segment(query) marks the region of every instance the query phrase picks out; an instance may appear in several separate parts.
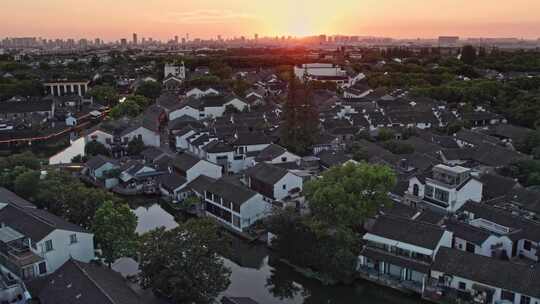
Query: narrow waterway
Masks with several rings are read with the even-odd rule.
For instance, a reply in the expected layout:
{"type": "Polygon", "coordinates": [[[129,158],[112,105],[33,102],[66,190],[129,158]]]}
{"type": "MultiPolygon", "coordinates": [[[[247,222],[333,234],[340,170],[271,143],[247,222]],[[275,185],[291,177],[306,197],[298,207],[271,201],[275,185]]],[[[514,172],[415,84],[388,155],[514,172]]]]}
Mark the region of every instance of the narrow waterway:
{"type": "MultiPolygon", "coordinates": [[[[414,304],[422,302],[417,298],[408,296],[396,291],[366,282],[360,282],[351,286],[324,286],[319,281],[306,278],[275,258],[264,245],[256,244],[248,244],[239,238],[233,238],[231,254],[223,258],[227,267],[232,271],[230,285],[223,295],[242,297],[249,297],[255,300],[260,304],[274,304],[278,303],[301,304],[356,304],[360,303],[371,304],[414,304]]],[[[139,207],[133,211],[139,219],[139,223],[136,231],[141,234],[161,226],[171,229],[177,226],[172,215],[168,213],[158,205],[154,204],[147,207],[139,207]]],[[[126,272],[134,271],[134,265],[129,262],[119,263],[119,271],[126,272]]]]}

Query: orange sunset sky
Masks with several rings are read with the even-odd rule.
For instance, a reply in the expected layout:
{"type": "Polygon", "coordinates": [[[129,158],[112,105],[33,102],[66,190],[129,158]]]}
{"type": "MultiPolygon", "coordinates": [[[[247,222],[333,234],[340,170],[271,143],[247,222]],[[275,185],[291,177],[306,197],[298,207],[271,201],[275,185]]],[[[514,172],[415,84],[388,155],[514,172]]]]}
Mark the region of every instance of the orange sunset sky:
{"type": "Polygon", "coordinates": [[[131,33],[137,32],[140,36],[168,39],[175,35],[182,37],[188,32],[191,38],[228,37],[244,35],[251,38],[255,32],[262,36],[288,35],[299,36],[318,34],[340,34],[386,36],[401,38],[427,38],[442,35],[458,35],[464,37],[497,37],[540,38],[540,0],[325,0],[125,0],[0,0],[0,37],[27,36],[40,36],[50,38],[89,38],[98,37],[108,40],[131,37],[131,33]]]}

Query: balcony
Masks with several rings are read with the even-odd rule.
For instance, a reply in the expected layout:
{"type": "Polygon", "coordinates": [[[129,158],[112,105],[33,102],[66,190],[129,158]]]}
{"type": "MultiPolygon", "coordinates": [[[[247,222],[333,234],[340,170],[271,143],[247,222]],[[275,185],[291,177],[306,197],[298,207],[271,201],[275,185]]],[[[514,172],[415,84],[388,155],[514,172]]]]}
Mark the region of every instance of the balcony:
{"type": "Polygon", "coordinates": [[[362,266],[358,268],[358,272],[361,278],[379,284],[396,289],[404,291],[411,291],[415,293],[422,294],[423,287],[422,283],[418,282],[402,280],[402,279],[396,276],[388,274],[381,273],[377,270],[366,266],[362,266]]]}
{"type": "MultiPolygon", "coordinates": [[[[6,239],[4,233],[2,236],[3,241],[0,241],[0,263],[12,272],[18,276],[22,277],[23,272],[23,268],[30,266],[39,262],[44,261],[42,257],[32,251],[30,247],[26,244],[27,240],[23,238],[14,239],[8,242],[4,242],[6,239]]],[[[8,227],[4,227],[3,230],[8,227]]]]}

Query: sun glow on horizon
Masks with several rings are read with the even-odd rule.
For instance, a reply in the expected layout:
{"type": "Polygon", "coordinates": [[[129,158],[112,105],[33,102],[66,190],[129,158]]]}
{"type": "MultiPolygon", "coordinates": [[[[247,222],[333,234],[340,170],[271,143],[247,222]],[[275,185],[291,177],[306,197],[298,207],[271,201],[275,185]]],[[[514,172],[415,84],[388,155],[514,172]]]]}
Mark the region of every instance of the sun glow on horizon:
{"type": "Polygon", "coordinates": [[[27,36],[40,36],[54,38],[83,38],[97,37],[108,39],[128,38],[135,31],[141,37],[152,37],[160,39],[169,39],[176,35],[183,37],[189,33],[192,38],[232,37],[257,33],[261,36],[307,36],[323,34],[366,35],[417,38],[434,37],[440,35],[458,35],[464,37],[479,37],[510,36],[540,38],[540,20],[538,16],[540,1],[530,0],[515,0],[511,2],[499,0],[436,0],[273,0],[269,1],[255,0],[164,0],[144,1],[122,0],[96,0],[72,4],[71,0],[3,0],[0,12],[0,37],[27,36]]]}

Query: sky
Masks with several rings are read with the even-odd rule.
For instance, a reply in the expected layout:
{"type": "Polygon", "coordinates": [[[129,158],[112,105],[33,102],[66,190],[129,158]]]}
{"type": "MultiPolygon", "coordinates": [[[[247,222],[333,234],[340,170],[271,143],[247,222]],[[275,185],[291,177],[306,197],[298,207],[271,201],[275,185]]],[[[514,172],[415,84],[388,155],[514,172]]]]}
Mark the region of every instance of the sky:
{"type": "Polygon", "coordinates": [[[174,36],[185,37],[188,32],[191,38],[214,38],[220,34],[223,38],[244,35],[251,38],[256,32],[261,36],[289,35],[298,36],[325,34],[330,35],[334,34],[404,38],[431,38],[443,35],[457,35],[461,37],[497,37],[540,38],[540,0],[244,0],[13,0],[0,0],[0,37],[38,36],[48,38],[101,38],[106,40],[129,39],[134,31],[141,37],[152,37],[165,40],[174,36]]]}

